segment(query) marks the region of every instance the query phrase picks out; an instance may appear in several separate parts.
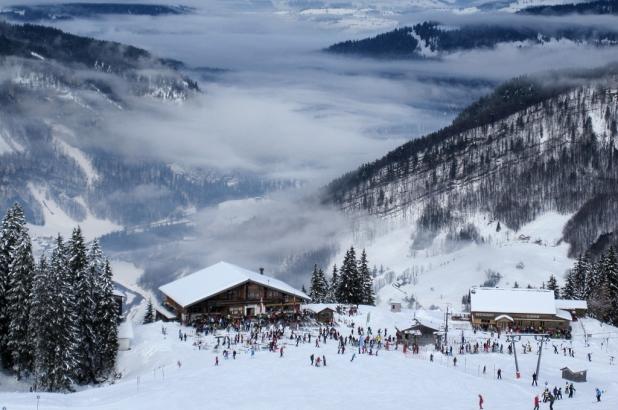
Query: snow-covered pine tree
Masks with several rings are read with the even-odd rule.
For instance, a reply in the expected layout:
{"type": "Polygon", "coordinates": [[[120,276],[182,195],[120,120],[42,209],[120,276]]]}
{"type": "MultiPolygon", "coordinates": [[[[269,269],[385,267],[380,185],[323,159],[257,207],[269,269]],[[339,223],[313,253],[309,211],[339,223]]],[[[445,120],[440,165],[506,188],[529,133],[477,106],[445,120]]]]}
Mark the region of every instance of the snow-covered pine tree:
{"type": "Polygon", "coordinates": [[[92,295],[93,307],[93,316],[94,350],[91,357],[92,362],[91,364],[94,374],[96,380],[101,371],[102,363],[101,350],[103,325],[101,316],[102,312],[101,306],[105,304],[104,300],[103,279],[105,263],[99,243],[95,238],[92,242],[87,252],[87,272],[93,283],[93,291],[92,295]]]}
{"type": "Polygon", "coordinates": [[[573,285],[573,298],[579,300],[585,300],[587,296],[587,288],[586,290],[587,276],[589,275],[590,267],[590,263],[587,256],[581,254],[576,263],[574,268],[573,285]]]}
{"type": "Polygon", "coordinates": [[[558,299],[560,298],[560,292],[559,285],[558,285],[556,277],[552,274],[551,274],[547,283],[546,287],[548,290],[552,290],[554,293],[555,298],[558,299]]]}
{"type": "Polygon", "coordinates": [[[52,303],[56,308],[56,314],[51,324],[53,337],[50,341],[54,349],[53,361],[48,369],[50,375],[52,391],[72,391],[76,376],[80,370],[79,355],[78,351],[81,343],[76,312],[76,297],[74,287],[74,280],[69,266],[68,253],[63,238],[59,235],[56,241],[56,246],[52,253],[50,267],[53,282],[52,291],[52,303]]]}
{"type": "Polygon", "coordinates": [[[150,300],[149,298],[145,314],[143,320],[143,324],[146,324],[153,323],[155,319],[154,314],[154,309],[151,298],[150,300]]]}
{"type": "Polygon", "coordinates": [[[310,291],[309,295],[313,303],[320,303],[322,302],[321,298],[323,293],[323,289],[321,289],[322,283],[319,276],[319,272],[317,264],[315,263],[311,278],[310,291]]]}
{"type": "Polygon", "coordinates": [[[610,247],[604,260],[602,273],[603,277],[603,285],[607,303],[607,313],[606,320],[614,326],[618,326],[618,262],[615,249],[610,247]]]}
{"type": "Polygon", "coordinates": [[[308,294],[307,293],[304,283],[301,288],[301,290],[304,294],[308,294]]]}
{"type": "Polygon", "coordinates": [[[71,238],[67,244],[68,274],[74,290],[74,305],[76,321],[76,338],[80,347],[75,358],[78,362],[75,376],[76,383],[90,383],[96,381],[96,353],[97,349],[96,326],[96,283],[96,279],[89,270],[86,247],[81,230],[78,226],[73,230],[71,238]]]}
{"type": "Polygon", "coordinates": [[[6,298],[9,287],[9,268],[12,257],[12,250],[16,241],[12,227],[13,221],[13,208],[10,208],[3,219],[0,234],[0,366],[6,368],[11,366],[12,357],[7,346],[8,340],[8,334],[9,318],[7,310],[8,306],[6,298]]]}
{"type": "Polygon", "coordinates": [[[375,298],[373,284],[373,279],[371,274],[369,270],[366,252],[364,248],[359,261],[358,267],[358,271],[361,282],[363,292],[362,293],[362,303],[368,305],[375,305],[375,298]]]}
{"type": "Polygon", "coordinates": [[[12,257],[9,267],[9,287],[6,293],[7,307],[7,312],[9,320],[7,348],[11,355],[13,368],[15,369],[18,379],[21,379],[23,372],[28,373],[32,370],[33,360],[33,353],[32,338],[29,332],[29,320],[33,282],[35,271],[35,264],[32,253],[32,245],[26,224],[25,217],[20,207],[14,207],[13,212],[13,217],[16,241],[12,253],[12,257]]]}
{"type": "Polygon", "coordinates": [[[338,299],[342,303],[357,304],[361,304],[363,300],[363,289],[358,270],[357,262],[354,248],[352,246],[346,253],[341,269],[340,274],[338,292],[338,299]]]}
{"type": "Polygon", "coordinates": [[[118,346],[118,309],[113,296],[113,288],[112,271],[110,263],[107,259],[104,265],[103,274],[101,278],[101,286],[103,298],[99,307],[100,311],[101,326],[99,335],[101,342],[100,350],[101,358],[101,375],[106,376],[113,372],[115,368],[118,346]]]}
{"type": "Polygon", "coordinates": [[[31,310],[29,326],[34,352],[33,357],[34,387],[36,391],[42,390],[47,391],[51,391],[55,390],[53,375],[51,370],[54,366],[56,353],[54,344],[56,328],[53,327],[56,323],[58,311],[52,293],[56,287],[53,275],[46,259],[42,257],[37,266],[33,283],[31,310]]]}
{"type": "Polygon", "coordinates": [[[574,269],[570,269],[567,273],[565,279],[565,283],[560,293],[563,299],[574,299],[575,289],[576,286],[574,282],[575,272],[574,274],[574,269]]]}

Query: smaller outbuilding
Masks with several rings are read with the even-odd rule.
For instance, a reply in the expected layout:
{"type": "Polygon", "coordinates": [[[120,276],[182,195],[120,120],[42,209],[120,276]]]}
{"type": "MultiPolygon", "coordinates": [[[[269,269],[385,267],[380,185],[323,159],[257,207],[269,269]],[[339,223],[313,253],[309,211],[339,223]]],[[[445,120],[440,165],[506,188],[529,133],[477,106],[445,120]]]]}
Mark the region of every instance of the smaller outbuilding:
{"type": "Polygon", "coordinates": [[[390,303],[390,311],[394,313],[396,313],[401,312],[402,306],[401,302],[397,301],[393,301],[391,302],[390,303]]]}
{"type": "Polygon", "coordinates": [[[118,347],[119,351],[123,351],[130,350],[132,341],[134,336],[132,324],[129,320],[125,320],[119,324],[118,329],[118,347]]]}
{"type": "Polygon", "coordinates": [[[409,346],[416,345],[427,345],[436,343],[436,335],[441,331],[440,326],[430,322],[418,319],[414,319],[411,326],[402,330],[396,328],[398,342],[406,344],[409,346]]]}
{"type": "Polygon", "coordinates": [[[587,301],[583,300],[565,299],[555,299],[556,308],[570,313],[573,319],[585,317],[588,310],[587,301]]]}
{"type": "Polygon", "coordinates": [[[330,304],[306,304],[302,306],[302,310],[308,313],[313,317],[320,323],[332,323],[334,319],[334,314],[336,310],[336,305],[330,304]]]}
{"type": "Polygon", "coordinates": [[[587,372],[586,370],[578,371],[572,371],[569,367],[565,367],[561,369],[563,379],[575,382],[586,382],[587,380],[587,372]]]}

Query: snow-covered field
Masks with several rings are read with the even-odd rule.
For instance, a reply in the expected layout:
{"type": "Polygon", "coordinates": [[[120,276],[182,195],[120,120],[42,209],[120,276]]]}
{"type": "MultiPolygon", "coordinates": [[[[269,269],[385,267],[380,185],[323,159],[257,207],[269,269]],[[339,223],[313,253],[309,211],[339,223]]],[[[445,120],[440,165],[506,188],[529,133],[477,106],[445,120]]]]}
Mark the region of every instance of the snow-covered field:
{"type": "MultiPolygon", "coordinates": [[[[618,330],[588,319],[575,324],[572,345],[575,350],[575,358],[554,354],[551,344],[571,346],[571,342],[553,340],[543,351],[539,387],[532,387],[529,381],[537,360],[536,354],[518,354],[523,378],[515,379],[513,357],[507,354],[491,353],[459,355],[457,367],[453,366],[452,359],[436,353],[434,363],[428,360],[430,349],[424,349],[417,355],[391,350],[381,350],[377,356],[359,355],[352,361],[353,348],[349,347],[344,355],[337,355],[337,343],[332,339],[316,348],[313,342],[297,346],[290,340],[283,340],[284,356],[261,349],[252,357],[248,348],[232,344],[231,349],[239,353],[236,359],[223,359],[221,350],[214,351],[215,339],[211,335],[201,338],[206,347],[199,350],[193,345],[194,333],[191,328],[179,328],[190,335],[186,342],[178,340],[179,324],[160,322],[148,325],[136,325],[132,350],[120,353],[118,368],[124,376],[116,384],[89,388],[74,394],[40,394],[39,409],[303,409],[396,408],[478,409],[478,393],[483,395],[486,409],[531,409],[534,395],[542,393],[543,385],[564,387],[565,381],[560,378],[560,368],[566,366],[575,370],[588,369],[588,383],[576,383],[575,398],[556,401],[553,408],[575,410],[618,408],[618,368],[609,364],[610,356],[618,354],[618,330]],[[308,361],[311,354],[327,357],[327,367],[311,367],[308,361]],[[595,402],[594,390],[597,386],[605,391],[601,404],[595,402]],[[581,322],[591,336],[590,347],[585,347],[581,322]],[[496,380],[494,371],[502,368],[503,380],[496,380]],[[586,360],[587,352],[592,352],[592,363],[586,360]],[[220,366],[214,366],[215,356],[219,356],[220,366]],[[167,337],[162,334],[162,327],[167,328],[167,337]],[[486,375],[481,372],[484,365],[487,370],[486,375]]],[[[387,327],[389,335],[394,333],[394,324],[402,325],[412,319],[413,311],[392,314],[383,308],[363,307],[359,315],[351,318],[341,316],[338,329],[344,336],[351,332],[344,321],[366,326],[367,314],[375,334],[378,327],[387,327]]],[[[0,405],[8,409],[36,409],[36,394],[27,392],[27,385],[7,384],[7,378],[0,378],[0,405]]],[[[471,332],[464,323],[453,328],[453,340],[460,340],[462,331],[468,340],[481,342],[491,335],[471,332]]],[[[317,327],[304,330],[317,335],[317,327]]],[[[424,313],[439,318],[439,313],[424,313]]],[[[506,343],[503,335],[499,343],[506,343]]]]}

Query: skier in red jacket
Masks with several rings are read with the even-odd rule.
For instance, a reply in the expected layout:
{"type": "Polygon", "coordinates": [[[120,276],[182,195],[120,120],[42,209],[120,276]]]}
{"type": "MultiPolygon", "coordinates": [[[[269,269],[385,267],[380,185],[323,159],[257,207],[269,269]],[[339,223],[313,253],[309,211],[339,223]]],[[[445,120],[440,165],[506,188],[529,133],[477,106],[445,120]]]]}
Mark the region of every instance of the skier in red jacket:
{"type": "Polygon", "coordinates": [[[479,399],[479,409],[482,410],[483,410],[483,401],[484,403],[483,396],[480,394],[478,395],[479,399]]]}
{"type": "Polygon", "coordinates": [[[534,410],[539,410],[539,398],[537,394],[534,398],[534,410]]]}

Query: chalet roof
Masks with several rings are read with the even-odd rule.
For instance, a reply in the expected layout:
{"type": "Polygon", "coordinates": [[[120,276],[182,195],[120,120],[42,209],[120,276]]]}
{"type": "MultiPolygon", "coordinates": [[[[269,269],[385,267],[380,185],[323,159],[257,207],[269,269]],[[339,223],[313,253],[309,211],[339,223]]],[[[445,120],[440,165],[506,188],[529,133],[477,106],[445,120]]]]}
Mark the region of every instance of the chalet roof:
{"type": "Polygon", "coordinates": [[[553,291],[541,289],[520,289],[492,288],[480,287],[471,289],[471,312],[477,312],[533,314],[556,314],[556,305],[553,291]]]}
{"type": "Polygon", "coordinates": [[[325,310],[327,310],[336,311],[337,305],[338,304],[317,303],[315,304],[305,304],[301,306],[301,309],[310,311],[314,313],[319,313],[325,310]]]}
{"type": "Polygon", "coordinates": [[[570,310],[576,310],[574,309],[583,310],[587,310],[587,302],[584,300],[562,299],[557,299],[555,302],[557,309],[570,310]]]}
{"type": "Polygon", "coordinates": [[[159,290],[172,299],[178,304],[184,308],[227,290],[247,282],[252,282],[296,296],[304,300],[311,300],[307,295],[282,281],[259,273],[248,270],[226,262],[220,262],[160,287],[159,290]]]}
{"type": "Polygon", "coordinates": [[[561,309],[557,309],[556,312],[556,316],[559,318],[570,321],[573,319],[571,313],[567,311],[561,309]]]}

